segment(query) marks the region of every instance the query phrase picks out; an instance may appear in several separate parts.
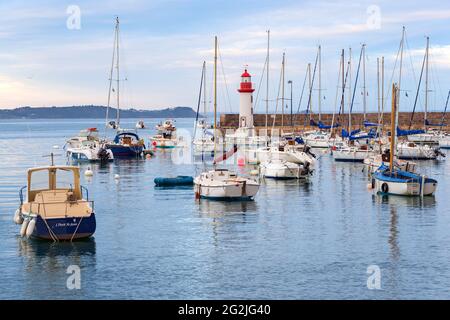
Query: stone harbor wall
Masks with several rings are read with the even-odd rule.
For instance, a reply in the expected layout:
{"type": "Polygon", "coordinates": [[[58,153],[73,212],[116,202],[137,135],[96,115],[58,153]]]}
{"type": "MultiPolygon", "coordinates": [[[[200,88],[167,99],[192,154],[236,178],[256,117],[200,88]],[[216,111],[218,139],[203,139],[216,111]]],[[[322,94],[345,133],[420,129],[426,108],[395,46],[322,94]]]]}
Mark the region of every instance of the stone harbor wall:
{"type": "MultiPolygon", "coordinates": [[[[292,118],[292,122],[295,131],[300,131],[313,129],[316,127],[309,127],[309,121],[310,117],[317,122],[319,118],[317,114],[306,115],[304,114],[295,114],[292,118]]],[[[275,128],[287,131],[292,131],[290,114],[281,115],[268,115],[268,125],[270,130],[275,120],[275,128]]],[[[239,124],[239,114],[220,114],[220,125],[221,129],[236,129],[239,124]]],[[[415,112],[412,124],[412,129],[422,129],[424,122],[424,112],[415,112]]],[[[399,115],[399,121],[401,129],[408,129],[412,113],[410,112],[401,112],[399,115]]],[[[254,124],[257,129],[264,129],[266,121],[266,114],[254,114],[254,124]]],[[[442,112],[428,112],[428,121],[432,123],[441,123],[442,119],[442,112]]],[[[356,113],[352,115],[352,128],[362,127],[363,119],[363,114],[356,113]]],[[[348,114],[339,116],[335,114],[335,121],[346,127],[348,124],[348,114]]],[[[327,125],[331,125],[333,114],[321,114],[321,121],[327,125]]],[[[366,119],[371,122],[378,122],[378,113],[370,113],[366,115],[366,119]]],[[[390,126],[390,113],[385,113],[383,118],[385,126],[390,126]]],[[[445,116],[446,125],[450,120],[448,111],[445,116]]],[[[443,130],[448,131],[448,127],[444,127],[443,130]]]]}

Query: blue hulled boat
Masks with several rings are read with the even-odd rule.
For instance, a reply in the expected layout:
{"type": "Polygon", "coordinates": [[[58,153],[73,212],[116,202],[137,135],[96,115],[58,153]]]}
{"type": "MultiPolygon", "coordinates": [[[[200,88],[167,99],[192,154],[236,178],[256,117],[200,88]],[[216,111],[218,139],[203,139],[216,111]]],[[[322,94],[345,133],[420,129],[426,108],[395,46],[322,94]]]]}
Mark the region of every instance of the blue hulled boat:
{"type": "Polygon", "coordinates": [[[71,241],[77,239],[87,238],[93,235],[96,229],[96,221],[93,202],[89,200],[88,190],[80,185],[80,173],[78,167],[70,166],[53,166],[35,168],[28,170],[28,184],[20,190],[20,208],[15,212],[14,221],[21,226],[20,234],[23,237],[57,241],[67,240],[71,241]],[[24,199],[24,190],[26,190],[26,199],[24,199]],[[85,191],[85,199],[82,192],[85,191]]]}
{"type": "Polygon", "coordinates": [[[140,157],[143,153],[145,145],[144,141],[135,133],[130,131],[121,131],[114,138],[113,142],[106,144],[106,148],[112,151],[115,158],[133,158],[140,157]]]}

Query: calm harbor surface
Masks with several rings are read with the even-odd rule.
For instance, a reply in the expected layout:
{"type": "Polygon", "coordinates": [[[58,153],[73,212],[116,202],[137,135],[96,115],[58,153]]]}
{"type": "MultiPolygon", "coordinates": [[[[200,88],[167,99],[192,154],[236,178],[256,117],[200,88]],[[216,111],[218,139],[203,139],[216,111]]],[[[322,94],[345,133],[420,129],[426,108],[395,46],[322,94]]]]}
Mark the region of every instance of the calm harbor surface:
{"type": "MultiPolygon", "coordinates": [[[[0,235],[0,299],[313,299],[450,299],[450,199],[450,160],[419,162],[420,171],[437,179],[439,184],[435,197],[415,198],[378,196],[367,190],[368,179],[362,164],[336,163],[328,153],[317,151],[320,158],[310,183],[264,180],[254,202],[239,202],[195,201],[193,188],[163,189],[155,188],[153,180],[156,176],[193,175],[200,172],[202,165],[172,163],[171,151],[157,151],[153,159],[119,160],[103,166],[82,164],[83,170],[90,165],[95,173],[92,178],[81,177],[95,203],[97,230],[94,237],[88,241],[56,244],[20,239],[18,226],[13,223],[13,215],[19,204],[18,191],[26,182],[26,170],[31,167],[49,164],[49,159],[42,156],[51,152],[63,155],[64,141],[86,127],[103,127],[103,120],[0,120],[0,235]],[[79,265],[81,269],[81,290],[69,290],[66,286],[68,265],[79,265]],[[369,290],[367,286],[367,267],[377,264],[381,271],[381,290],[369,290]],[[113,179],[116,174],[120,175],[120,180],[113,179]]],[[[146,119],[147,129],[138,132],[146,140],[155,133],[154,127],[161,119],[146,119]]],[[[177,119],[176,126],[192,131],[193,119],[177,119]]],[[[122,127],[133,127],[138,119],[123,119],[122,127]]],[[[66,162],[62,155],[56,158],[58,165],[66,162]]]]}

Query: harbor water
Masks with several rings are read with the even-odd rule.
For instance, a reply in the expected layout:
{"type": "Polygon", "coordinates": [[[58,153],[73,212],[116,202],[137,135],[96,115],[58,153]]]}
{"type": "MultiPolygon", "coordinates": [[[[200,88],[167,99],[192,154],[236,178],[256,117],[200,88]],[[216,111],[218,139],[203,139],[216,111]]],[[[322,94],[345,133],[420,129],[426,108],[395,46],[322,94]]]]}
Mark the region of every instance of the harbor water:
{"type": "MultiPolygon", "coordinates": [[[[367,187],[369,181],[362,164],[335,163],[329,153],[317,151],[319,159],[311,182],[263,180],[255,201],[243,202],[196,201],[192,187],[156,188],[152,179],[159,176],[194,175],[202,172],[203,164],[174,163],[171,150],[157,150],[151,159],[118,160],[104,166],[81,164],[83,172],[89,165],[95,174],[90,178],[82,176],[82,184],[89,189],[89,197],[95,201],[97,228],[94,237],[87,241],[68,243],[54,243],[20,239],[18,226],[13,223],[13,215],[19,204],[19,189],[26,184],[26,170],[31,167],[49,164],[50,159],[42,156],[55,152],[57,165],[66,163],[62,147],[67,139],[78,134],[81,129],[105,126],[102,120],[0,120],[0,299],[403,299],[450,299],[450,159],[419,162],[419,171],[438,180],[438,188],[435,197],[415,198],[375,195],[367,187]],[[81,278],[80,288],[68,289],[69,266],[79,266],[81,278]],[[379,289],[368,286],[373,270],[379,270],[379,289]]],[[[138,133],[148,141],[160,119],[146,119],[147,128],[138,133]]],[[[192,131],[194,119],[176,119],[177,127],[192,131]]],[[[138,119],[124,119],[122,127],[133,127],[138,119]]],[[[248,172],[250,168],[240,167],[238,171],[248,172]]]]}

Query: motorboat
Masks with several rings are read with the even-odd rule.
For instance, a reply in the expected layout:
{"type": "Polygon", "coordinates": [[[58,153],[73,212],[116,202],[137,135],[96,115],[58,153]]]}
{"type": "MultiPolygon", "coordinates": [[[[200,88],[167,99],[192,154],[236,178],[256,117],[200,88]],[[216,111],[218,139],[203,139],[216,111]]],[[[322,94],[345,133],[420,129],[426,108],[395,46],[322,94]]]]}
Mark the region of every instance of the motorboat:
{"type": "Polygon", "coordinates": [[[89,199],[88,190],[80,185],[80,174],[79,167],[73,166],[52,166],[32,168],[27,171],[27,186],[20,188],[20,205],[14,216],[14,221],[22,226],[20,233],[22,237],[33,238],[56,241],[66,240],[70,241],[89,237],[93,235],[96,229],[96,220],[94,210],[94,202],[89,199]],[[24,199],[24,191],[26,191],[26,199],[24,199]]]}
{"type": "Polygon", "coordinates": [[[143,140],[136,133],[131,130],[120,130],[116,135],[113,141],[106,143],[106,148],[110,150],[113,154],[115,158],[134,158],[142,156],[144,150],[145,144],[143,140]]]}
{"type": "Polygon", "coordinates": [[[146,127],[144,121],[141,120],[137,122],[135,126],[137,130],[138,129],[145,129],[146,127]]]}
{"type": "Polygon", "coordinates": [[[274,159],[265,162],[260,165],[261,176],[266,178],[281,179],[307,179],[312,175],[312,171],[309,166],[309,163],[303,164],[294,163],[283,160],[278,159],[274,159]]]}
{"type": "Polygon", "coordinates": [[[114,160],[114,156],[111,150],[107,149],[105,142],[100,139],[98,130],[95,128],[88,128],[80,131],[78,136],[69,139],[66,143],[64,148],[65,148],[67,158],[72,161],[105,162],[114,160]]]}
{"type": "Polygon", "coordinates": [[[204,198],[214,200],[253,200],[259,189],[260,184],[255,180],[239,176],[234,172],[227,169],[214,169],[202,173],[194,179],[194,182],[196,198],[204,198]]]}

